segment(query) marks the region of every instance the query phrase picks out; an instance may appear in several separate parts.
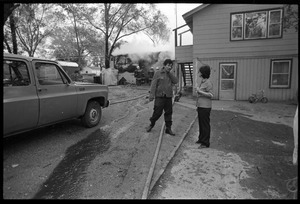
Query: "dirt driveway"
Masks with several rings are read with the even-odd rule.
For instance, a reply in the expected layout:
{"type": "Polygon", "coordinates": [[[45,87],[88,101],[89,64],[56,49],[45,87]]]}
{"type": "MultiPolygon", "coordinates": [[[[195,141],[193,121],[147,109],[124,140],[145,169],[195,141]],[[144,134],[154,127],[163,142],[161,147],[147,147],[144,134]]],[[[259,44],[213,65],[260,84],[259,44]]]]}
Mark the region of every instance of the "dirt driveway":
{"type": "MultiPolygon", "coordinates": [[[[211,115],[211,125],[212,129],[211,140],[211,147],[207,149],[198,149],[199,145],[195,144],[198,133],[198,125],[196,121],[165,173],[155,187],[154,191],[150,194],[150,199],[268,199],[290,199],[295,198],[295,194],[287,189],[287,183],[298,176],[298,166],[292,165],[292,157],[294,144],[293,141],[292,123],[296,108],[296,104],[270,103],[265,104],[259,103],[255,104],[251,104],[246,101],[213,101],[213,109],[211,115]]],[[[194,108],[194,99],[190,96],[181,98],[180,102],[184,105],[194,108]]]]}

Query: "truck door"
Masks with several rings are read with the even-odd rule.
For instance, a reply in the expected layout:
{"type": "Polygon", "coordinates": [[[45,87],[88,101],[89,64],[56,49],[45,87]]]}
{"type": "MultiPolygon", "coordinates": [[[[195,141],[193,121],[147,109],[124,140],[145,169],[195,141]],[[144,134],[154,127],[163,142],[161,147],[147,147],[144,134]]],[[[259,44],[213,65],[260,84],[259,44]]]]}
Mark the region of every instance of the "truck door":
{"type": "Polygon", "coordinates": [[[35,71],[37,79],[37,91],[40,103],[40,115],[38,125],[43,125],[71,118],[76,116],[77,112],[77,97],[76,90],[74,85],[68,83],[67,79],[61,69],[55,63],[39,61],[34,62],[35,71]]]}
{"type": "Polygon", "coordinates": [[[8,59],[3,59],[3,124],[4,128],[3,132],[4,136],[12,133],[17,132],[28,129],[34,128],[38,122],[39,104],[35,85],[34,80],[34,76],[31,69],[30,70],[28,66],[28,62],[24,60],[11,58],[6,58],[8,59]]]}

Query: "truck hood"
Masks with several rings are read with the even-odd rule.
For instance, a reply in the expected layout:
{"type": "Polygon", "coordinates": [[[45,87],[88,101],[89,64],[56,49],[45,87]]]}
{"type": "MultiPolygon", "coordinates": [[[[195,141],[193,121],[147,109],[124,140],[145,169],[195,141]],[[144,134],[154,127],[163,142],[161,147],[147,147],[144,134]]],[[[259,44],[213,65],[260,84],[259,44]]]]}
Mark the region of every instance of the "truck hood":
{"type": "Polygon", "coordinates": [[[86,88],[82,90],[99,90],[100,87],[101,90],[105,90],[108,91],[108,86],[106,85],[99,84],[95,83],[85,82],[73,82],[73,85],[77,88],[75,89],[80,90],[80,88],[86,88]]]}
{"type": "Polygon", "coordinates": [[[78,86],[85,85],[101,85],[99,84],[88,82],[77,82],[77,81],[73,83],[76,85],[80,85],[78,86]]]}

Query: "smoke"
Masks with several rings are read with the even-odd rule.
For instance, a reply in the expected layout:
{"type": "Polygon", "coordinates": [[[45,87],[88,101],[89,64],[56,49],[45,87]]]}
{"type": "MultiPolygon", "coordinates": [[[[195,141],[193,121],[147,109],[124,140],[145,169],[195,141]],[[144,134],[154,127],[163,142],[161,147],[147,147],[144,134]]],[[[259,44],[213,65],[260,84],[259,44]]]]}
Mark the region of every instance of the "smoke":
{"type": "Polygon", "coordinates": [[[131,73],[135,71],[137,67],[137,66],[145,72],[143,73],[149,73],[147,72],[151,69],[150,68],[156,69],[162,67],[165,60],[166,59],[171,59],[171,55],[172,53],[168,51],[165,51],[161,52],[149,52],[120,55],[116,56],[115,61],[115,66],[121,73],[125,72],[129,72],[131,73]],[[130,61],[126,61],[129,57],[130,61]]]}
{"type": "Polygon", "coordinates": [[[157,62],[151,66],[155,69],[163,66],[163,63],[165,59],[171,59],[171,57],[172,53],[167,51],[163,52],[160,52],[158,56],[157,62]]]}
{"type": "Polygon", "coordinates": [[[173,40],[170,39],[169,41],[165,43],[161,43],[157,45],[154,45],[151,40],[148,39],[148,38],[141,35],[134,35],[130,41],[114,51],[113,54],[114,56],[118,55],[122,55],[129,54],[132,61],[137,61],[141,59],[149,60],[148,55],[149,53],[158,52],[169,52],[168,57],[172,59],[175,59],[175,48],[173,40]]]}

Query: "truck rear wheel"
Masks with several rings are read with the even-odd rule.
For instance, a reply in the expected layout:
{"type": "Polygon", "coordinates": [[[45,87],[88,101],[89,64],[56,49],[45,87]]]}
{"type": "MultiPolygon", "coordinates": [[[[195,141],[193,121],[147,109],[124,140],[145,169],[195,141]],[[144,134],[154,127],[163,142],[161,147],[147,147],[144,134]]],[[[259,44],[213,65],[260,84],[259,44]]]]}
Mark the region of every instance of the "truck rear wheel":
{"type": "Polygon", "coordinates": [[[100,104],[96,101],[92,101],[87,104],[86,110],[81,120],[83,125],[86,127],[93,127],[99,124],[101,118],[102,112],[100,104]]]}

